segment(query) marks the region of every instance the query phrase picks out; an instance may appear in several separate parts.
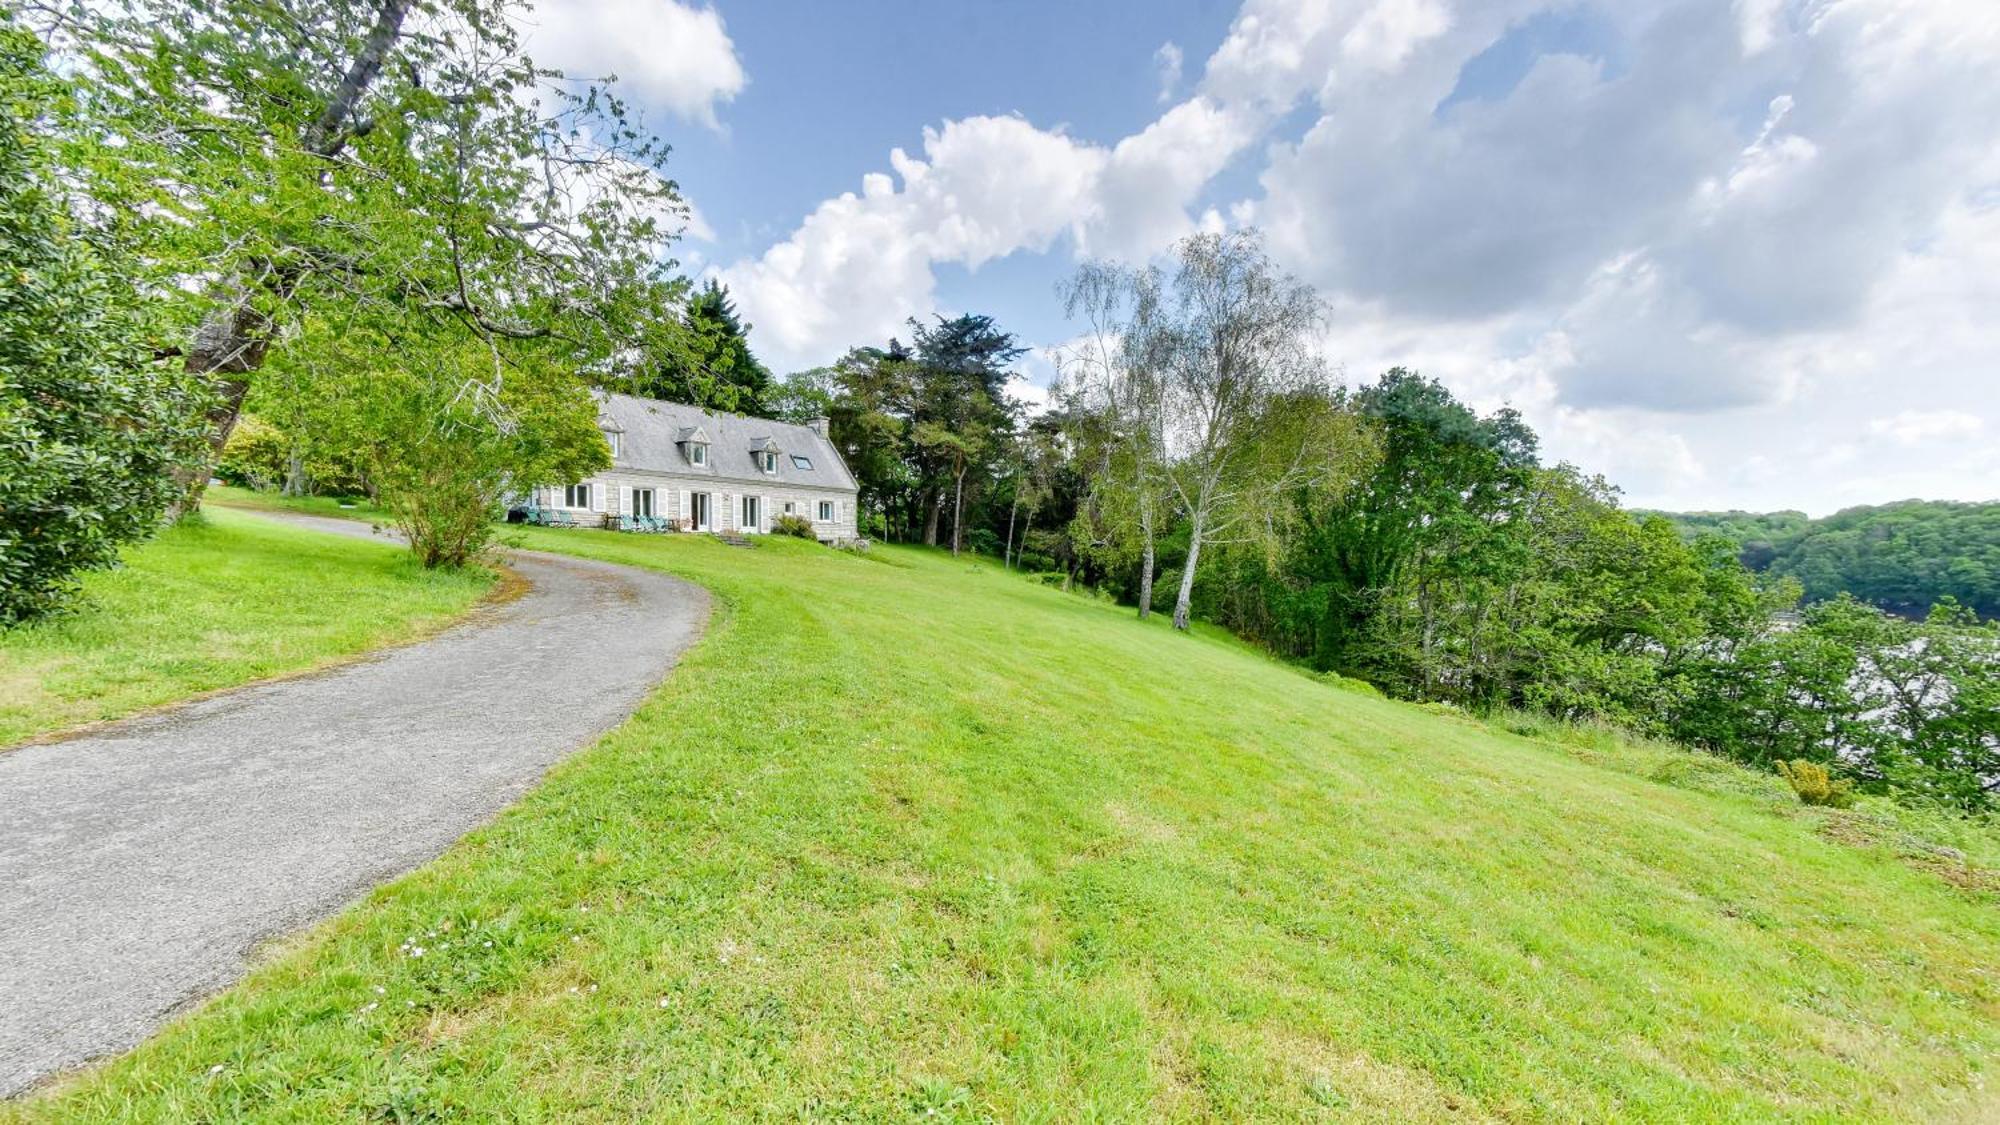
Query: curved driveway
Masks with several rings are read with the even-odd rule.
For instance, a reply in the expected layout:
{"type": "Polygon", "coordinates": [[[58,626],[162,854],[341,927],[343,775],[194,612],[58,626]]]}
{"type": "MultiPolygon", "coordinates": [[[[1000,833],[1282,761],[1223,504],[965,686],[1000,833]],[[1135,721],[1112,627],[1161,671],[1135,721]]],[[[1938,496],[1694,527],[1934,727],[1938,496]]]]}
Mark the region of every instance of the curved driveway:
{"type": "MultiPolygon", "coordinates": [[[[556,761],[625,718],[698,635],[709,614],[704,590],[661,573],[520,551],[509,562],[532,588],[428,640],[315,675],[250,687],[69,739],[0,753],[0,1096],[13,1094],[53,1072],[136,1044],[176,1010],[238,979],[258,942],[326,917],[376,884],[418,866],[516,799],[556,761]]],[[[346,521],[284,515],[285,521],[365,537],[368,527],[346,521]]]]}

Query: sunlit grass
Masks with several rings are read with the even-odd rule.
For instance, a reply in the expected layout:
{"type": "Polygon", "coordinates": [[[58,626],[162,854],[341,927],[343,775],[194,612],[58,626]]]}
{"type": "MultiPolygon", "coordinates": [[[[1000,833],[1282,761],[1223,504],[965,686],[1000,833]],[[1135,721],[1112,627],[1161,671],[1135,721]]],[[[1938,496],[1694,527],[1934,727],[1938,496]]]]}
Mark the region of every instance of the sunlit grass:
{"type": "Polygon", "coordinates": [[[720,595],[709,634],[633,719],[431,866],[378,892],[140,1050],[16,1110],[27,1118],[161,1120],[1290,1119],[1991,1119],[2000,1035],[2000,915],[1994,901],[1875,850],[1834,843],[1768,785],[1736,777],[1653,780],[1653,760],[1533,739],[1343,690],[1215,636],[1186,637],[975,562],[892,548],[865,559],[790,540],[738,551],[699,537],[530,530],[527,544],[662,568],[696,579],[720,595]]]}
{"type": "Polygon", "coordinates": [[[167,529],[158,538],[128,549],[124,568],[87,576],[84,601],[76,611],[37,625],[0,631],[0,744],[123,715],[204,692],[308,668],[420,633],[460,614],[493,585],[489,571],[425,572],[400,548],[285,527],[211,505],[203,521],[167,529]]]}

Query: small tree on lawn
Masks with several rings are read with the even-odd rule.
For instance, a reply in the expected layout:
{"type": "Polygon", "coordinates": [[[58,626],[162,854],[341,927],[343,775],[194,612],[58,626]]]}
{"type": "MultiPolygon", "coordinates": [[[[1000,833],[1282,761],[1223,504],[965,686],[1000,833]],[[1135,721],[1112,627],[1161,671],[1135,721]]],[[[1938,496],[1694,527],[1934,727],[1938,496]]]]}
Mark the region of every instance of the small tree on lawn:
{"type": "Polygon", "coordinates": [[[115,565],[120,547],[150,533],[173,490],[169,470],[201,446],[200,383],[153,361],[142,345],[149,326],[138,317],[130,267],[114,232],[93,224],[90,212],[64,194],[78,183],[77,170],[63,161],[57,143],[70,108],[67,89],[43,68],[43,43],[10,20],[0,19],[0,624],[10,624],[60,608],[73,593],[79,572],[115,565]]]}
{"type": "Polygon", "coordinates": [[[609,466],[610,459],[589,388],[550,359],[537,364],[534,352],[516,352],[508,363],[495,363],[493,351],[472,342],[446,348],[396,349],[377,333],[350,325],[337,332],[315,323],[300,348],[325,358],[319,378],[340,420],[332,442],[364,466],[377,495],[426,567],[458,566],[474,559],[488,544],[505,495],[535,482],[580,479],[609,466]]]}

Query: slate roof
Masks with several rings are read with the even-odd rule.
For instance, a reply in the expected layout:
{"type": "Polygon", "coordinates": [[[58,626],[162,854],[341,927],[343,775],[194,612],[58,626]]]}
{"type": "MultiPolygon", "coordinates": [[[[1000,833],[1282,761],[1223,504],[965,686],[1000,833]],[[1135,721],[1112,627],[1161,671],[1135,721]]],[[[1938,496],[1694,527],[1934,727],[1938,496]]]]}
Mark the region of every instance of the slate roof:
{"type": "Polygon", "coordinates": [[[598,391],[600,423],[623,434],[613,467],[748,483],[773,483],[851,491],[858,490],[854,479],[832,443],[809,426],[726,413],[704,411],[695,406],[598,391]],[[708,464],[691,465],[678,444],[698,431],[709,438],[708,464]],[[779,454],[776,474],[763,473],[753,459],[753,452],[769,443],[775,445],[779,454]],[[810,458],[812,469],[800,469],[791,459],[795,453],[810,458]]]}

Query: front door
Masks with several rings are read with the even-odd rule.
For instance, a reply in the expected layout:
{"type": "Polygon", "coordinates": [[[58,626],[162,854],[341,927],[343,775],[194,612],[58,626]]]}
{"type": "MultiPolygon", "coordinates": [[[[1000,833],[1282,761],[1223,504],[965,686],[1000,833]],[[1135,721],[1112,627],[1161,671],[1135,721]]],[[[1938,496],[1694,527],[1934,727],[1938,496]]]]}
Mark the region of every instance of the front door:
{"type": "Polygon", "coordinates": [[[755,533],[761,531],[761,498],[754,496],[743,496],[742,501],[742,518],[739,526],[741,531],[745,533],[755,533]]]}
{"type": "Polygon", "coordinates": [[[690,497],[690,518],[693,531],[707,531],[711,529],[710,495],[705,493],[693,493],[690,497]]]}

